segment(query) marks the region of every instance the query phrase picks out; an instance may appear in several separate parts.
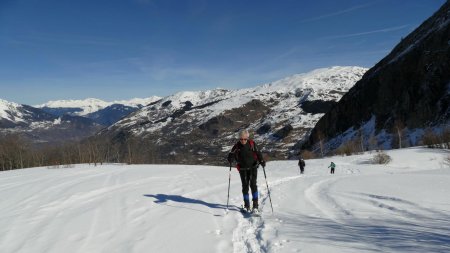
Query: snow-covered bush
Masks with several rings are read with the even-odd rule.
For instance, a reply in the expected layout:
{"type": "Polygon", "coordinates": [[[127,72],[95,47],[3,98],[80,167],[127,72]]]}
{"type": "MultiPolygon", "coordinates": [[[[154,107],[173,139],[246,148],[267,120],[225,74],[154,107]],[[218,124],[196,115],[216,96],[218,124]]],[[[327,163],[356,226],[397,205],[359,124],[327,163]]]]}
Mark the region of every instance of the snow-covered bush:
{"type": "Polygon", "coordinates": [[[392,158],[384,152],[381,151],[374,155],[373,159],[372,157],[372,162],[375,164],[387,164],[392,161],[392,158]]]}
{"type": "Polygon", "coordinates": [[[444,165],[448,168],[450,168],[450,154],[448,155],[446,155],[448,156],[444,158],[444,165]]]}

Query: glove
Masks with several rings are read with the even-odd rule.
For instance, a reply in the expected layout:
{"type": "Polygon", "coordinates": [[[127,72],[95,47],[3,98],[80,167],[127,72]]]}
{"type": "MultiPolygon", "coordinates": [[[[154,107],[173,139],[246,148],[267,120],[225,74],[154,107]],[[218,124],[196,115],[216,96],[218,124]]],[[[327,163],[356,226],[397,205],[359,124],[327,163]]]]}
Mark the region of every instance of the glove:
{"type": "Polygon", "coordinates": [[[266,162],[265,161],[261,161],[260,163],[263,168],[265,168],[266,164],[266,162]]]}
{"type": "Polygon", "coordinates": [[[229,153],[227,159],[230,164],[233,162],[233,154],[231,153],[229,153]]]}

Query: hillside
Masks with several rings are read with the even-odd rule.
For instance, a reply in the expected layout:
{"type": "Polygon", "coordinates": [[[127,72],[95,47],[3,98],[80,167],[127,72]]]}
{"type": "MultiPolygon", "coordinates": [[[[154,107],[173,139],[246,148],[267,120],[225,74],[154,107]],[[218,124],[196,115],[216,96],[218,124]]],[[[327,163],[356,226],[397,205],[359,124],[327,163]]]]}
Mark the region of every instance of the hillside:
{"type": "Polygon", "coordinates": [[[406,37],[383,59],[366,73],[355,85],[339,102],[319,120],[312,133],[306,147],[316,149],[313,145],[325,140],[327,150],[333,150],[347,141],[357,138],[361,140],[361,132],[367,145],[370,137],[377,138],[377,143],[374,148],[378,147],[391,148],[394,137],[399,131],[408,145],[417,145],[426,128],[430,128],[437,132],[450,127],[450,70],[450,2],[446,1],[442,7],[432,16],[406,37]]]}
{"type": "Polygon", "coordinates": [[[124,100],[108,102],[98,99],[90,98],[82,100],[60,100],[52,101],[36,106],[36,108],[40,108],[46,112],[58,116],[68,115],[75,116],[81,116],[90,119],[103,126],[110,126],[129,114],[138,110],[144,106],[159,100],[162,98],[155,96],[147,98],[136,98],[129,100],[124,100]]]}
{"type": "Polygon", "coordinates": [[[232,145],[236,138],[236,134],[239,129],[248,128],[254,133],[254,137],[264,150],[270,150],[270,156],[282,159],[288,157],[298,139],[306,135],[319,119],[326,112],[362,77],[366,69],[358,67],[331,67],[293,76],[274,82],[251,88],[233,90],[219,89],[203,91],[186,91],[169,96],[150,104],[131,114],[115,124],[103,130],[99,136],[111,139],[113,143],[123,143],[133,138],[144,142],[145,152],[151,152],[156,159],[150,162],[167,162],[217,164],[221,164],[225,153],[232,145]]]}
{"type": "Polygon", "coordinates": [[[124,100],[108,102],[100,99],[90,98],[82,100],[60,100],[50,101],[46,103],[34,106],[37,108],[39,108],[53,112],[57,114],[62,114],[67,113],[73,115],[82,116],[86,116],[90,114],[95,113],[110,106],[117,105],[122,105],[128,107],[136,108],[140,108],[146,105],[156,101],[161,97],[153,96],[148,98],[137,98],[129,100],[124,100]]]}
{"type": "Polygon", "coordinates": [[[336,157],[306,161],[306,174],[299,175],[296,161],[279,161],[269,162],[266,169],[274,210],[272,215],[263,175],[260,169],[258,181],[261,198],[262,218],[244,218],[237,208],[241,203],[240,181],[234,168],[231,175],[230,210],[226,212],[226,203],[228,180],[228,167],[172,165],[108,165],[100,166],[78,165],[74,168],[49,169],[39,168],[0,172],[0,190],[4,196],[0,202],[0,246],[2,253],[103,252],[129,253],[152,252],[232,252],[236,253],[339,252],[416,252],[441,253],[450,251],[450,201],[447,194],[450,190],[450,169],[442,160],[449,155],[446,151],[417,148],[387,152],[394,160],[387,166],[369,164],[371,154],[348,157],[336,157]],[[336,174],[330,175],[327,167],[331,160],[337,164],[336,174]]]}
{"type": "Polygon", "coordinates": [[[18,134],[35,143],[51,143],[78,140],[91,136],[102,128],[100,125],[89,119],[77,116],[63,115],[65,116],[56,116],[48,113],[40,109],[29,106],[6,101],[0,99],[0,136],[3,135],[18,134]]]}

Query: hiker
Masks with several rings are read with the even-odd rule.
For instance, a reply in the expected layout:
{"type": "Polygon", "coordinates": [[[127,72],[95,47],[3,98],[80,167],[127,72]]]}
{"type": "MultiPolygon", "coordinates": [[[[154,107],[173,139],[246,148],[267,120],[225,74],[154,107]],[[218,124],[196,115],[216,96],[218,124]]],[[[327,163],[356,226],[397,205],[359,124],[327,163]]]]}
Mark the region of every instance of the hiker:
{"type": "Polygon", "coordinates": [[[257,178],[257,169],[260,163],[264,168],[266,164],[263,158],[261,153],[253,140],[249,138],[249,133],[246,129],[239,132],[239,141],[232,147],[231,151],[228,155],[228,161],[231,165],[234,159],[237,163],[237,169],[239,172],[242,184],[242,190],[244,202],[244,207],[245,211],[250,211],[250,204],[249,187],[251,188],[252,196],[252,212],[259,213],[258,206],[258,201],[257,178]]]}
{"type": "Polygon", "coordinates": [[[305,162],[301,155],[300,156],[299,160],[298,165],[300,168],[300,174],[304,174],[305,164],[305,162]]]}
{"type": "Polygon", "coordinates": [[[331,168],[331,172],[329,173],[334,174],[336,165],[335,166],[334,162],[330,162],[332,163],[327,167],[330,168],[331,168]]]}

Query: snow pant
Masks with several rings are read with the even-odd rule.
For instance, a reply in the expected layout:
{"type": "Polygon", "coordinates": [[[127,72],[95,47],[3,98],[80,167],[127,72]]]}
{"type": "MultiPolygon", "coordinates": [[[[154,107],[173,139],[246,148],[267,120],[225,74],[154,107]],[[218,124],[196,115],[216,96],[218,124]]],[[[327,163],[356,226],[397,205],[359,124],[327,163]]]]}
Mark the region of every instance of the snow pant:
{"type": "Polygon", "coordinates": [[[302,175],[304,172],[304,167],[300,166],[300,171],[302,175]]]}
{"type": "Polygon", "coordinates": [[[252,167],[254,168],[240,168],[239,172],[242,184],[242,190],[244,202],[245,207],[249,207],[250,202],[249,189],[250,187],[252,193],[253,207],[258,207],[258,200],[257,179],[257,167],[252,167]]]}
{"type": "Polygon", "coordinates": [[[335,168],[331,168],[331,174],[334,174],[335,170],[335,168]]]}

